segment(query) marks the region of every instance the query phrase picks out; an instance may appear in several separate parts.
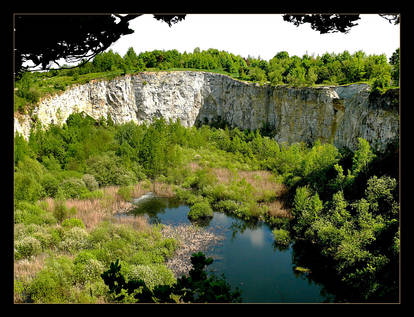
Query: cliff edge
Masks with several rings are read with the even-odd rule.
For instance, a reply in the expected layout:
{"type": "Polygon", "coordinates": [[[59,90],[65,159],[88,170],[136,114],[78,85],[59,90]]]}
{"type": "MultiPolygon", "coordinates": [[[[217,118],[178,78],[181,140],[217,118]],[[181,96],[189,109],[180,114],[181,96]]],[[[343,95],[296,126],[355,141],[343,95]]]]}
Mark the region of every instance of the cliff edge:
{"type": "Polygon", "coordinates": [[[110,116],[115,123],[123,123],[131,121],[141,123],[160,117],[175,120],[179,119],[184,126],[191,126],[202,123],[224,122],[233,127],[255,130],[265,125],[273,130],[277,142],[313,142],[319,139],[324,142],[329,142],[338,147],[347,147],[355,150],[359,137],[363,137],[378,151],[384,151],[389,144],[399,140],[399,118],[398,89],[381,96],[372,96],[367,84],[355,84],[344,86],[334,86],[291,88],[283,86],[275,87],[236,80],[228,76],[209,72],[175,71],[173,72],[144,72],[104,81],[92,81],[86,84],[72,87],[60,94],[44,98],[36,105],[31,115],[14,114],[14,133],[19,133],[28,138],[33,122],[38,120],[44,128],[52,124],[63,124],[70,114],[76,112],[84,112],[96,119],[110,116]]]}

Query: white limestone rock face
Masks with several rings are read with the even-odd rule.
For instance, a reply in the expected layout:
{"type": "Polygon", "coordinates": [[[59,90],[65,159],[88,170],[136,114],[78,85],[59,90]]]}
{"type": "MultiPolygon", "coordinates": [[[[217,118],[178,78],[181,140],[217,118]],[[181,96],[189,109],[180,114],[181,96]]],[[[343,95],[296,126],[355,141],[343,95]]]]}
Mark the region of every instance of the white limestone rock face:
{"type": "Polygon", "coordinates": [[[356,84],[343,87],[339,87],[335,88],[339,96],[344,102],[344,109],[343,118],[338,127],[335,137],[334,144],[339,147],[347,147],[351,149],[355,149],[358,143],[358,138],[361,137],[367,140],[373,148],[381,152],[386,150],[387,146],[399,139],[399,92],[396,90],[390,90],[382,96],[370,97],[369,86],[362,84],[358,85],[356,84]]]}
{"type": "Polygon", "coordinates": [[[225,122],[232,127],[255,130],[266,124],[274,129],[277,142],[312,142],[318,140],[332,143],[339,147],[348,147],[355,150],[359,137],[366,138],[377,150],[384,150],[386,146],[399,138],[399,115],[394,96],[369,98],[369,86],[360,84],[337,87],[332,86],[295,88],[281,87],[274,87],[236,80],[224,75],[206,72],[178,71],[175,72],[144,72],[129,76],[125,76],[106,81],[92,81],[86,84],[72,87],[62,93],[42,99],[37,105],[30,116],[15,113],[14,130],[27,138],[35,118],[45,127],[51,124],[63,124],[71,113],[84,112],[96,119],[110,116],[115,123],[123,123],[131,121],[141,123],[161,117],[175,122],[178,118],[185,127],[199,123],[225,122]]]}

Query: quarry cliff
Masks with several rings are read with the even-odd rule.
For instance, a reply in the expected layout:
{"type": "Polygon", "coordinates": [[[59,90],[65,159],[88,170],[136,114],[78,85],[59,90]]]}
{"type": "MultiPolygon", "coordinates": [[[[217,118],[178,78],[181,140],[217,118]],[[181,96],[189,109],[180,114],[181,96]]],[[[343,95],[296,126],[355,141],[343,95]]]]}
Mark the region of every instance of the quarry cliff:
{"type": "Polygon", "coordinates": [[[379,96],[373,96],[367,84],[355,84],[344,86],[303,87],[297,88],[282,86],[275,87],[240,81],[225,75],[206,72],[181,71],[171,72],[144,72],[104,81],[91,81],[86,84],[74,86],[61,93],[41,99],[29,115],[14,114],[14,133],[20,133],[27,139],[35,120],[45,127],[51,124],[63,124],[71,113],[84,112],[95,119],[111,117],[114,123],[123,123],[131,121],[141,123],[161,117],[175,121],[179,119],[184,126],[222,122],[232,127],[253,130],[266,126],[279,143],[313,142],[319,139],[323,142],[329,142],[340,148],[345,147],[355,150],[359,137],[366,139],[376,151],[382,151],[399,139],[399,97],[397,88],[379,96]]]}

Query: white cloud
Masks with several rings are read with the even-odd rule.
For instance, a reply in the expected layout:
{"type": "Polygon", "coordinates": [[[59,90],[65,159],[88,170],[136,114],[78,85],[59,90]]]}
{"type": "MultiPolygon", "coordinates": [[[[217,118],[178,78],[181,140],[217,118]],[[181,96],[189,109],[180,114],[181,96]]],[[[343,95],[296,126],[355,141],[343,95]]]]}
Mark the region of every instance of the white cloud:
{"type": "Polygon", "coordinates": [[[248,238],[253,246],[256,247],[263,247],[265,242],[264,230],[247,230],[243,232],[244,236],[244,237],[248,238]]]}

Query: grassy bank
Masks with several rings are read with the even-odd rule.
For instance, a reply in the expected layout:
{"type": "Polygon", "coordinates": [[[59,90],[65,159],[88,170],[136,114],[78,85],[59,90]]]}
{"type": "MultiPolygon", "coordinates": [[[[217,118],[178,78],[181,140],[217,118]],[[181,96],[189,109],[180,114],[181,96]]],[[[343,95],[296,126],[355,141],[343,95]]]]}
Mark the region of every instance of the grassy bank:
{"type": "MultiPolygon", "coordinates": [[[[176,239],[163,237],[160,226],[150,226],[143,217],[125,218],[114,217],[114,213],[121,212],[131,208],[131,204],[123,198],[121,186],[111,186],[100,189],[102,194],[99,198],[81,199],[68,199],[63,201],[49,197],[34,203],[24,202],[16,202],[15,225],[15,255],[14,272],[15,302],[56,303],[108,303],[108,288],[103,282],[100,276],[113,260],[120,259],[123,266],[123,273],[129,278],[141,278],[150,286],[173,283],[176,279],[173,273],[166,265],[166,261],[173,256],[179,244],[176,239]]],[[[132,196],[141,195],[150,187],[164,197],[172,194],[167,185],[157,183],[152,186],[148,183],[140,183],[130,187],[132,196]]]]}

